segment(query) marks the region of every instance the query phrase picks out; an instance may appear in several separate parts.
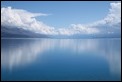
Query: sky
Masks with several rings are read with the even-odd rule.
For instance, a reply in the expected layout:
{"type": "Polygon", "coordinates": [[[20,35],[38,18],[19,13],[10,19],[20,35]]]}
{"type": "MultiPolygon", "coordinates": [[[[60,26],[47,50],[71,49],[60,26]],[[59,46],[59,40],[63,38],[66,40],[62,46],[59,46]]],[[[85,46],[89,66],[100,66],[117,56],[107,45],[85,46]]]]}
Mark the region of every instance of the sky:
{"type": "MultiPolygon", "coordinates": [[[[112,23],[119,23],[120,24],[121,22],[120,17],[121,19],[120,13],[121,15],[121,2],[107,1],[2,1],[1,4],[2,10],[0,11],[3,11],[1,16],[2,18],[2,24],[6,25],[10,23],[11,20],[11,22],[12,25],[17,26],[17,24],[18,24],[18,27],[24,26],[21,28],[32,30],[38,33],[51,34],[66,34],[68,35],[80,33],[82,34],[86,33],[89,34],[103,32],[103,28],[100,28],[100,27],[102,26],[113,27],[115,24],[112,23]],[[14,24],[16,20],[19,23],[16,24],[14,24]],[[31,26],[29,28],[28,26],[31,22],[31,26]],[[112,22],[111,23],[111,24],[106,24],[109,22],[112,22]],[[113,18],[115,18],[115,21],[113,21],[113,18]],[[12,16],[15,17],[13,20],[12,16]],[[100,29],[96,28],[98,27],[100,29]],[[8,21],[9,19],[10,21],[8,21]],[[22,21],[20,22],[18,21],[22,21]],[[101,25],[98,25],[99,24],[101,25]]],[[[114,33],[112,29],[112,31],[107,30],[107,33],[114,33]]],[[[117,26],[119,26],[118,24],[117,26]]]]}
{"type": "Polygon", "coordinates": [[[69,1],[71,2],[67,1],[28,1],[30,2],[26,1],[5,1],[1,3],[2,8],[3,7],[6,7],[11,6],[12,8],[23,9],[29,11],[29,12],[38,13],[38,12],[50,14],[50,16],[46,17],[38,17],[38,20],[40,20],[44,22],[49,25],[57,27],[65,27],[69,25],[69,24],[76,23],[74,24],[79,23],[84,23],[82,24],[88,23],[94,21],[96,21],[103,18],[104,17],[105,17],[108,12],[108,10],[110,6],[111,5],[109,5],[111,1],[69,1]]]}

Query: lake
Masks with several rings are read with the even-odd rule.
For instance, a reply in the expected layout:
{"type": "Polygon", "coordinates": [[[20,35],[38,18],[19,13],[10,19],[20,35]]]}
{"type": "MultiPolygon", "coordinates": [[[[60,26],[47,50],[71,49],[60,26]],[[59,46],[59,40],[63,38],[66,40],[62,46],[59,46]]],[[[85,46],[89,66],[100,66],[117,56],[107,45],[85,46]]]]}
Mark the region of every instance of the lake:
{"type": "Polygon", "coordinates": [[[1,39],[1,80],[4,81],[17,81],[19,80],[24,81],[28,80],[37,81],[85,81],[93,80],[91,81],[121,81],[121,38],[115,38],[87,39],[48,39],[44,38],[40,39],[36,38],[37,39],[1,39]]]}

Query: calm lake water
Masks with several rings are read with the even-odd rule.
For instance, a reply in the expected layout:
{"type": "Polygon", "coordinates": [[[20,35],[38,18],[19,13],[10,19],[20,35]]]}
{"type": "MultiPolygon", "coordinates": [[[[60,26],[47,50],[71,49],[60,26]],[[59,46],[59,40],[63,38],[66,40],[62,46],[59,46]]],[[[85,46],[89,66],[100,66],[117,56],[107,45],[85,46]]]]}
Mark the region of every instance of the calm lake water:
{"type": "Polygon", "coordinates": [[[87,80],[105,80],[114,81],[112,80],[120,81],[121,79],[121,39],[119,38],[110,39],[106,38],[107,39],[2,39],[1,46],[1,79],[4,80],[39,80],[43,81],[54,80],[59,80],[63,81],[64,80],[71,80],[69,81],[76,80],[82,80],[80,81],[87,80]]]}

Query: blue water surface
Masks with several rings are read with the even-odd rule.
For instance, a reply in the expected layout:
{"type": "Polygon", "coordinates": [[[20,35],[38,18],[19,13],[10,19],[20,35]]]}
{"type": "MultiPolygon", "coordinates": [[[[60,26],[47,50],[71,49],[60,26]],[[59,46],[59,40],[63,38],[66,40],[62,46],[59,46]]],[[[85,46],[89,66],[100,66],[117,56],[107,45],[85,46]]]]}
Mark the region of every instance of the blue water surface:
{"type": "Polygon", "coordinates": [[[26,80],[33,81],[31,80],[38,81],[67,81],[65,80],[72,81],[90,81],[88,80],[96,81],[94,80],[101,81],[120,81],[121,79],[121,40],[120,38],[90,39],[47,39],[41,38],[43,39],[2,39],[1,46],[1,80],[4,81],[9,81],[7,80],[14,81],[21,81],[26,80]]]}

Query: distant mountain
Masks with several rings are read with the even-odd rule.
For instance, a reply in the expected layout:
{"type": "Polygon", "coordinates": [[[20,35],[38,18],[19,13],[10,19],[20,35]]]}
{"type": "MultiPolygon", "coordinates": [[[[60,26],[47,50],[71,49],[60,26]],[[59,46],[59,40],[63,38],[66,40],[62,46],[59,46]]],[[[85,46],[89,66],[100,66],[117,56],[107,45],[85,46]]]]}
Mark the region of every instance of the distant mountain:
{"type": "MultiPolygon", "coordinates": [[[[114,30],[114,33],[109,33],[108,35],[107,31],[105,34],[104,31],[100,34],[81,34],[67,35],[46,35],[37,33],[27,30],[20,28],[13,27],[1,26],[1,37],[4,38],[65,38],[63,39],[67,38],[71,39],[75,38],[73,39],[77,38],[75,39],[82,38],[121,38],[121,30],[120,29],[111,29],[112,32],[114,30]],[[119,30],[120,32],[117,31],[119,30]]],[[[108,29],[106,26],[106,31],[108,29]]],[[[102,32],[102,28],[101,26],[101,30],[102,32]]]]}
{"type": "Polygon", "coordinates": [[[60,38],[58,39],[62,38],[66,39],[64,38],[74,39],[78,39],[85,38],[83,39],[88,38],[121,38],[121,34],[98,34],[94,35],[94,34],[89,35],[85,34],[74,34],[76,35],[65,36],[67,35],[63,35],[57,36],[59,35],[55,36],[51,36],[54,38],[60,38]]]}
{"type": "Polygon", "coordinates": [[[43,34],[36,33],[26,30],[25,30],[21,28],[10,28],[5,26],[1,26],[1,37],[4,38],[48,38],[48,36],[43,34]]]}

